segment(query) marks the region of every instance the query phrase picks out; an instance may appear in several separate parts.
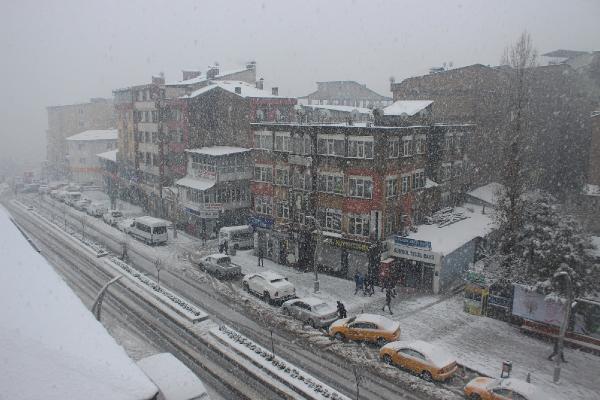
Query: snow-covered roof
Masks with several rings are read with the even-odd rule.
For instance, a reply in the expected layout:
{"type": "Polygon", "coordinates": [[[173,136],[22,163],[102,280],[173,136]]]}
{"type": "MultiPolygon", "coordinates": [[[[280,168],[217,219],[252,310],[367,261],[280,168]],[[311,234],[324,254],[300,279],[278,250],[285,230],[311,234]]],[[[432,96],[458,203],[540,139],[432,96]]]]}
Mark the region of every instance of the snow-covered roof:
{"type": "Polygon", "coordinates": [[[118,149],[114,149],[109,151],[97,154],[97,157],[101,158],[114,162],[116,162],[118,149]]]}
{"type": "Polygon", "coordinates": [[[176,185],[183,186],[202,191],[206,190],[214,186],[216,182],[213,180],[206,179],[194,177],[187,177],[187,176],[183,178],[176,181],[176,185]]]}
{"type": "Polygon", "coordinates": [[[325,301],[316,297],[306,297],[297,299],[311,306],[314,306],[326,303],[325,301]]]}
{"type": "Polygon", "coordinates": [[[585,195],[594,196],[600,196],[600,185],[589,184],[585,184],[583,190],[583,191],[585,195]]]}
{"type": "Polygon", "coordinates": [[[140,367],[160,389],[164,399],[173,400],[208,399],[208,394],[201,380],[187,367],[170,353],[160,353],[143,359],[137,362],[140,367]]]}
{"type": "Polygon", "coordinates": [[[224,146],[213,146],[211,147],[205,147],[197,149],[189,149],[185,152],[207,155],[214,156],[219,156],[239,153],[248,152],[250,151],[250,149],[238,147],[224,146]]]}
{"type": "Polygon", "coordinates": [[[264,278],[269,281],[277,279],[285,279],[285,277],[275,272],[271,271],[263,271],[257,274],[261,276],[264,278]]]}
{"type": "Polygon", "coordinates": [[[425,188],[431,188],[439,186],[439,184],[432,180],[426,177],[425,188]]]}
{"type": "Polygon", "coordinates": [[[2,315],[0,319],[0,384],[3,399],[42,399],[51,400],[78,399],[99,400],[110,399],[137,400],[153,398],[158,390],[116,342],[42,256],[35,251],[11,222],[5,209],[0,208],[0,252],[4,264],[0,270],[0,281],[7,283],[0,292],[2,315]]]}
{"type": "Polygon", "coordinates": [[[541,400],[542,398],[547,399],[547,397],[543,396],[540,392],[537,387],[531,384],[521,380],[512,378],[502,379],[499,386],[506,388],[514,390],[532,400],[541,400]]]}
{"type": "Polygon", "coordinates": [[[109,129],[107,130],[88,130],[71,136],[66,138],[66,140],[75,141],[82,141],[105,140],[117,140],[118,136],[118,129],[109,129]]]}
{"type": "Polygon", "coordinates": [[[433,101],[425,100],[399,100],[388,106],[383,109],[383,114],[393,116],[400,116],[404,115],[408,116],[412,116],[418,113],[433,103],[433,101]]]}
{"type": "Polygon", "coordinates": [[[167,224],[167,225],[171,224],[168,221],[158,218],[150,216],[144,216],[140,217],[136,217],[134,221],[139,222],[149,226],[161,226],[167,224]]]}
{"type": "Polygon", "coordinates": [[[421,353],[431,361],[437,368],[442,368],[456,361],[456,358],[439,346],[434,344],[419,340],[412,341],[398,341],[392,342],[384,346],[385,347],[397,350],[401,348],[407,348],[415,350],[421,353]]]}
{"type": "MultiPolygon", "coordinates": [[[[208,80],[207,74],[201,74],[196,77],[185,80],[167,83],[166,86],[184,86],[191,85],[204,82],[208,80]]],[[[241,67],[237,69],[219,71],[219,72],[213,79],[225,78],[229,75],[235,74],[243,72],[248,69],[244,67],[241,67]]],[[[193,69],[191,70],[185,70],[188,71],[194,71],[193,69]]]]}
{"type": "Polygon", "coordinates": [[[485,202],[491,205],[496,205],[498,195],[505,187],[501,184],[496,182],[492,182],[488,184],[477,188],[467,193],[470,196],[477,199],[485,202]]]}
{"type": "Polygon", "coordinates": [[[361,114],[365,114],[372,115],[372,110],[368,108],[343,105],[320,105],[312,104],[310,105],[302,105],[302,107],[310,108],[315,109],[321,109],[334,111],[345,112],[350,113],[355,111],[361,114]]]}
{"type": "Polygon", "coordinates": [[[193,98],[212,90],[218,88],[225,90],[244,98],[281,98],[280,96],[274,95],[269,91],[257,88],[255,86],[243,81],[214,81],[209,85],[197,90],[188,95],[181,96],[181,98],[193,98]],[[236,93],[236,88],[239,88],[240,93],[236,93]]]}
{"type": "Polygon", "coordinates": [[[464,207],[456,207],[454,212],[462,212],[466,219],[441,227],[434,224],[430,225],[418,225],[417,233],[411,231],[407,238],[411,239],[427,241],[431,242],[431,251],[445,255],[452,253],[455,250],[477,237],[483,237],[492,231],[495,227],[492,214],[486,209],[486,214],[482,214],[482,207],[470,204],[465,204],[464,207]]]}
{"type": "Polygon", "coordinates": [[[399,327],[399,323],[383,316],[375,314],[370,314],[366,313],[357,315],[355,321],[358,322],[369,322],[374,323],[381,329],[391,331],[395,331],[399,327]]]}

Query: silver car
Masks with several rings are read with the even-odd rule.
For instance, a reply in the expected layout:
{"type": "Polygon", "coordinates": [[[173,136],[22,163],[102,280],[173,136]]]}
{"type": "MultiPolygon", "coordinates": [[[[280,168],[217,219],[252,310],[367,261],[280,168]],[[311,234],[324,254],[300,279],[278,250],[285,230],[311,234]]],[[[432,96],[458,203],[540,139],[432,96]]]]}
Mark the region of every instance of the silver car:
{"type": "Polygon", "coordinates": [[[220,278],[231,277],[235,277],[241,274],[241,266],[234,264],[232,264],[229,256],[222,254],[217,253],[204,257],[197,261],[193,259],[200,267],[208,272],[213,274],[220,278]]]}
{"type": "Polygon", "coordinates": [[[283,303],[282,308],[283,313],[294,317],[316,328],[325,327],[329,325],[333,322],[338,319],[337,311],[337,307],[331,304],[327,303],[320,299],[315,297],[309,297],[305,298],[298,298],[287,301],[283,303]]]}

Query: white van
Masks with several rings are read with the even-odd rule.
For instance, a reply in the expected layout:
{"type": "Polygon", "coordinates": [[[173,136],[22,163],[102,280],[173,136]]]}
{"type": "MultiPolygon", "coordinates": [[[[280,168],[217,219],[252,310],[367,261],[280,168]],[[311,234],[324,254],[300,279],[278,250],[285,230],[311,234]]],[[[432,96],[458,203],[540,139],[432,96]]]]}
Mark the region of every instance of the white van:
{"type": "Polygon", "coordinates": [[[239,226],[225,227],[221,228],[219,232],[219,238],[218,243],[220,245],[227,241],[229,249],[237,249],[252,248],[254,245],[253,230],[251,226],[247,225],[243,225],[239,226]]]}
{"type": "Polygon", "coordinates": [[[108,212],[108,211],[107,207],[100,203],[95,203],[93,202],[87,207],[86,212],[90,215],[96,217],[102,217],[104,214],[108,212]]]}
{"type": "Polygon", "coordinates": [[[73,206],[75,203],[81,199],[82,193],[77,191],[68,191],[64,196],[64,202],[69,205],[73,206]]]}
{"type": "Polygon", "coordinates": [[[168,223],[164,220],[148,216],[135,218],[135,219],[131,226],[127,231],[130,235],[139,239],[145,243],[150,245],[166,243],[168,239],[168,235],[167,231],[168,223]]]}

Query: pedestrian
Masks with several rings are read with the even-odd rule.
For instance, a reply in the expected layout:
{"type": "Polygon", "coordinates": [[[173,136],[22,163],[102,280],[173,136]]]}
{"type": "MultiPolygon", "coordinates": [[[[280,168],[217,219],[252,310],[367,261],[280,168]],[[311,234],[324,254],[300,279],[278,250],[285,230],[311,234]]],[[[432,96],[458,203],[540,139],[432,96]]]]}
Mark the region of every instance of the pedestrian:
{"type": "Polygon", "coordinates": [[[227,256],[228,253],[228,242],[226,239],[223,244],[224,244],[224,251],[227,256]]]}
{"type": "Polygon", "coordinates": [[[206,231],[203,231],[202,236],[203,245],[206,246],[207,239],[207,235],[206,231]]]}
{"type": "Polygon", "coordinates": [[[219,253],[223,253],[224,249],[224,243],[219,243],[219,253]]]}
{"type": "Polygon", "coordinates": [[[387,290],[386,288],[386,297],[384,306],[382,307],[382,311],[385,311],[385,307],[387,306],[391,316],[393,313],[391,309],[391,303],[392,297],[395,297],[392,291],[388,288],[387,290]]]}
{"type": "Polygon", "coordinates": [[[367,295],[372,296],[374,293],[374,279],[372,275],[373,274],[368,274],[365,280],[364,295],[367,295]]]}
{"type": "Polygon", "coordinates": [[[337,307],[338,315],[340,319],[347,318],[347,313],[344,305],[338,299],[337,303],[337,307]]]}
{"type": "Polygon", "coordinates": [[[567,363],[567,362],[564,357],[564,353],[562,349],[559,352],[559,343],[558,345],[559,340],[557,337],[554,343],[553,353],[548,357],[549,360],[553,360],[554,357],[560,354],[561,359],[563,363],[567,363]]]}
{"type": "Polygon", "coordinates": [[[259,245],[258,250],[258,266],[264,267],[264,255],[262,246],[259,245]]]}

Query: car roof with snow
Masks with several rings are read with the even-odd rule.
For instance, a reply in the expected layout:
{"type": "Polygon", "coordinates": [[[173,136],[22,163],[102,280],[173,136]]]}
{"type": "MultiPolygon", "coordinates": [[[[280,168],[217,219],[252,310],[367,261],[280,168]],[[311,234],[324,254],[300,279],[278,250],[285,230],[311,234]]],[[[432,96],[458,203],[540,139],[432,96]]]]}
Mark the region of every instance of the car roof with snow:
{"type": "Polygon", "coordinates": [[[157,218],[149,216],[141,216],[143,217],[139,217],[135,218],[136,223],[138,222],[148,226],[160,226],[167,225],[167,221],[157,218]]]}
{"type": "Polygon", "coordinates": [[[415,350],[421,353],[437,366],[442,367],[456,361],[456,357],[453,356],[440,347],[434,344],[419,340],[412,341],[398,341],[392,342],[384,346],[384,347],[396,350],[403,348],[407,348],[415,350]]]}
{"type": "Polygon", "coordinates": [[[301,301],[311,306],[315,306],[321,304],[326,303],[325,301],[316,297],[307,297],[303,298],[299,298],[295,300],[301,301]]]}
{"type": "Polygon", "coordinates": [[[227,259],[231,258],[227,255],[219,253],[214,253],[209,255],[205,257],[208,258],[213,258],[218,260],[221,259],[227,259]]]}
{"type": "Polygon", "coordinates": [[[360,314],[356,316],[354,323],[355,322],[367,322],[374,323],[380,328],[386,330],[395,330],[399,325],[399,323],[383,316],[374,314],[360,314]]]}
{"type": "Polygon", "coordinates": [[[514,390],[523,395],[527,397],[528,400],[542,400],[543,397],[545,400],[549,400],[548,395],[540,390],[535,386],[522,380],[510,378],[499,380],[499,384],[501,387],[514,390]]]}
{"type": "Polygon", "coordinates": [[[254,274],[261,276],[267,280],[270,281],[277,279],[285,279],[285,277],[275,272],[271,271],[263,271],[265,272],[261,272],[254,274]]]}

